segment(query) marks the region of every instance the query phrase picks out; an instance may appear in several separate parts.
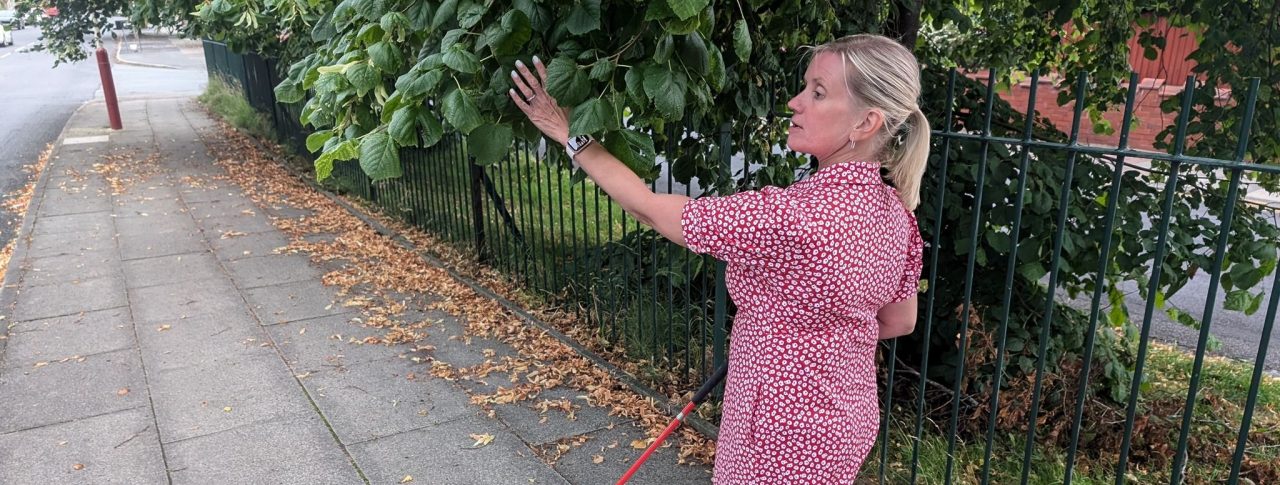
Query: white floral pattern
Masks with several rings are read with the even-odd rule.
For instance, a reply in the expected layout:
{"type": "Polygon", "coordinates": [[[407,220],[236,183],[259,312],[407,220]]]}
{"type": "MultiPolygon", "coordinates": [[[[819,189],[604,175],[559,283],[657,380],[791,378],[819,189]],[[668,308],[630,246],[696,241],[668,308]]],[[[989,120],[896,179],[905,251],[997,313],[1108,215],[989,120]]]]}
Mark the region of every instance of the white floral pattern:
{"type": "Polygon", "coordinates": [[[688,249],[726,261],[727,288],[738,308],[732,330],[728,372],[713,481],[717,484],[811,484],[852,483],[877,434],[879,422],[874,353],[878,337],[877,310],[887,303],[905,300],[916,294],[921,271],[923,244],[914,215],[901,204],[893,188],[883,182],[877,163],[847,162],[828,167],[786,189],[773,187],[721,197],[704,197],[686,203],[682,213],[682,231],[688,249]]]}

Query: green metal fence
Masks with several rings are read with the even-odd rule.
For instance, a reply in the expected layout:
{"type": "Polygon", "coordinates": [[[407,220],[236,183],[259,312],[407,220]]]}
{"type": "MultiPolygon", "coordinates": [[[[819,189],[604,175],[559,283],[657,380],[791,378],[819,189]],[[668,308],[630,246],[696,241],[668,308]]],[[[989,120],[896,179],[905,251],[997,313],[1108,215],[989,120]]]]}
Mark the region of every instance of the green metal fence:
{"type": "MultiPolygon", "coordinates": [[[[1256,80],[1238,107],[1235,157],[1215,158],[1192,154],[1186,136],[1196,83],[1188,78],[1170,153],[1141,152],[1127,147],[1136,91],[1128,92],[1117,148],[1079,145],[1083,102],[1076,103],[1075,119],[1065,137],[1041,138],[1042,126],[1030,116],[1022,126],[999,126],[994,73],[983,86],[953,71],[936,81],[948,89],[945,104],[926,108],[940,117],[919,217],[928,248],[918,330],[911,339],[892,340],[882,348],[883,423],[877,454],[867,459],[862,474],[890,483],[987,483],[1206,482],[1270,479],[1267,459],[1280,460],[1280,429],[1263,429],[1252,421],[1262,412],[1274,424],[1280,384],[1266,380],[1264,366],[1280,300],[1273,275],[1255,359],[1238,364],[1239,401],[1224,413],[1203,399],[1206,357],[1227,252],[1250,245],[1232,238],[1245,230],[1232,222],[1246,216],[1255,222],[1262,212],[1242,201],[1241,185],[1256,176],[1276,176],[1280,167],[1245,160],[1259,87],[1256,80]],[[1209,261],[1195,268],[1210,275],[1194,351],[1162,352],[1158,369],[1169,374],[1186,360],[1185,374],[1155,376],[1151,333],[1166,287],[1188,268],[1184,260],[1209,261]],[[1116,278],[1117,255],[1135,255],[1146,269],[1134,283],[1146,309],[1131,321],[1115,288],[1097,283],[1116,278]],[[1175,201],[1200,188],[1211,196],[1198,203],[1214,216],[1205,218],[1175,210],[1175,201]],[[1177,410],[1166,413],[1152,400],[1172,379],[1185,396],[1177,410]],[[1187,221],[1211,221],[1196,241],[1171,240],[1171,229],[1187,221]],[[1227,431],[1236,439],[1218,459],[1192,453],[1227,431]],[[1125,209],[1146,197],[1154,209],[1135,219],[1125,209]],[[1051,354],[1067,340],[1075,342],[1074,358],[1056,359],[1051,354]],[[1115,368],[1094,368],[1103,355],[1117,354],[1115,368]],[[1107,378],[1112,395],[1091,391],[1107,378]],[[1088,294],[1074,304],[1064,292],[1088,294]]],[[[439,237],[474,252],[478,258],[595,326],[597,337],[642,363],[658,377],[698,381],[723,362],[734,309],[725,292],[723,264],[672,245],[628,216],[595,186],[542,154],[547,147],[516,141],[503,161],[483,168],[471,162],[461,138],[447,137],[434,147],[403,151],[404,177],[372,183],[353,162],[337,163],[330,182],[439,237]]],[[[248,60],[206,40],[209,71],[239,80],[255,105],[271,113],[281,135],[297,145],[306,137],[295,108],[259,99],[279,81],[273,62],[248,60]]],[[[724,126],[705,143],[728,168],[745,137],[724,126]]],[[[694,187],[677,184],[668,169],[652,188],[696,195],[694,187]]],[[[1035,112],[1038,78],[1033,75],[1026,112],[1035,112]]],[[[1088,78],[1079,77],[1073,100],[1087,99],[1088,78]]],[[[749,178],[753,161],[742,159],[740,177],[749,178]]]]}

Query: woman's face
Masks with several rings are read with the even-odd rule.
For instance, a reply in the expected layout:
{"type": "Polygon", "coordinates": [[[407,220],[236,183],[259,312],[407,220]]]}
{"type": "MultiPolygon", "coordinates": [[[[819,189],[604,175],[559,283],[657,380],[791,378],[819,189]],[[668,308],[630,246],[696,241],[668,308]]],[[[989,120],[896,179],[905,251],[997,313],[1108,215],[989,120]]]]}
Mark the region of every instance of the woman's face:
{"type": "Polygon", "coordinates": [[[824,52],[815,56],[807,68],[804,89],[787,103],[793,113],[787,143],[791,150],[816,156],[821,160],[826,159],[842,149],[848,149],[853,138],[858,113],[852,95],[846,85],[844,67],[839,56],[833,53],[824,52]]]}

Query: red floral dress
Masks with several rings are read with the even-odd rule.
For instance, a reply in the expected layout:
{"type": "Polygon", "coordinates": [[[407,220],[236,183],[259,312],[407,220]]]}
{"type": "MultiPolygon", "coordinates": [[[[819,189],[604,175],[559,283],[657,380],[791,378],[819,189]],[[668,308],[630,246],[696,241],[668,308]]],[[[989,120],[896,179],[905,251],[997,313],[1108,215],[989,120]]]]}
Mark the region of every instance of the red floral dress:
{"type": "Polygon", "coordinates": [[[682,211],[682,232],[689,250],[710,254],[727,263],[727,288],[738,309],[733,325],[724,402],[713,481],[718,484],[792,483],[797,484],[852,483],[877,434],[879,421],[874,352],[878,337],[877,310],[888,303],[905,300],[916,294],[922,265],[922,240],[913,214],[905,209],[893,189],[882,181],[877,163],[848,162],[830,166],[785,189],[774,187],[722,197],[705,197],[687,202],[682,211]]]}

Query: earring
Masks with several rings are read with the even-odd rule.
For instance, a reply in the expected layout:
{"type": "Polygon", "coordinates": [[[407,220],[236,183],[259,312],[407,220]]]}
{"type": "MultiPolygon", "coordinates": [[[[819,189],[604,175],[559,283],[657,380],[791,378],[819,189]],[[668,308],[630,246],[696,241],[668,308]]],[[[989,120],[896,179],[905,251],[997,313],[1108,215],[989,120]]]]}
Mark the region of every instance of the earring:
{"type": "Polygon", "coordinates": [[[856,141],[852,141],[852,139],[849,144],[849,148],[852,150],[856,148],[856,141]]]}

